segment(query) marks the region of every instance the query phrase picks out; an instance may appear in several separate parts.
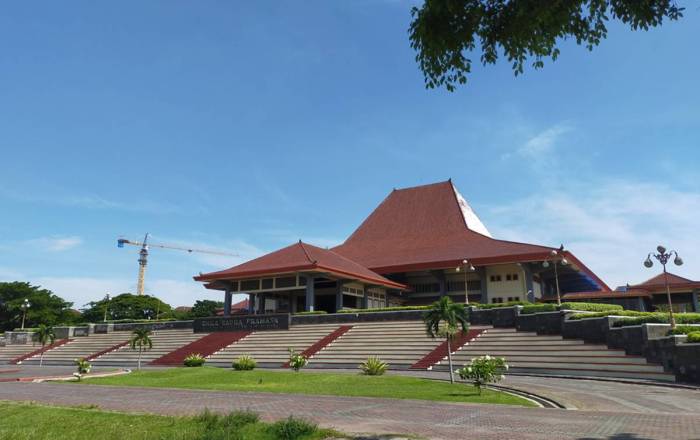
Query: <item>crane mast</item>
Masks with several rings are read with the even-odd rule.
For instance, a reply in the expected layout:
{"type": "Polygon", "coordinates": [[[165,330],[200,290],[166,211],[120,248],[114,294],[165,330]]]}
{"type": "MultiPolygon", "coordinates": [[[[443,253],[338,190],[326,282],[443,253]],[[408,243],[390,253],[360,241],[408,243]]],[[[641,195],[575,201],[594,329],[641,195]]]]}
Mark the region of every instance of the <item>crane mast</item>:
{"type": "Polygon", "coordinates": [[[149,233],[146,233],[143,242],[133,241],[123,238],[118,238],[117,245],[119,248],[123,248],[126,244],[134,246],[140,246],[139,256],[138,260],[139,266],[137,285],[137,295],[144,295],[145,285],[145,276],[149,253],[149,247],[154,247],[163,249],[167,249],[183,251],[190,253],[202,253],[229,256],[240,256],[237,254],[215,251],[188,248],[164,244],[152,243],[148,245],[149,233]]]}

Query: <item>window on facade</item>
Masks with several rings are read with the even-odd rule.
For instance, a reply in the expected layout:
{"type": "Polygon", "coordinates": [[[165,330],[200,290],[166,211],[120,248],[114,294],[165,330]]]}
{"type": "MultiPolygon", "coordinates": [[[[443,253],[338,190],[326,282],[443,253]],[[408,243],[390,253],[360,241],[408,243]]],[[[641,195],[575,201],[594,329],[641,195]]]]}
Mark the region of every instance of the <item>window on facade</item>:
{"type": "Polygon", "coordinates": [[[519,275],[516,273],[517,274],[512,274],[512,279],[513,281],[517,281],[519,279],[519,275]]]}
{"type": "Polygon", "coordinates": [[[256,279],[252,280],[244,280],[240,282],[240,286],[242,291],[255,290],[259,290],[260,288],[260,281],[259,279],[256,279]]]}
{"type": "Polygon", "coordinates": [[[276,279],[275,283],[275,287],[278,288],[284,288],[295,287],[296,285],[296,277],[281,277],[276,279]]]}
{"type": "Polygon", "coordinates": [[[503,303],[503,298],[492,298],[492,303],[496,304],[497,303],[503,303]]]}
{"type": "Polygon", "coordinates": [[[273,287],[273,279],[271,278],[267,279],[263,279],[262,282],[262,289],[272,289],[273,287]]]}

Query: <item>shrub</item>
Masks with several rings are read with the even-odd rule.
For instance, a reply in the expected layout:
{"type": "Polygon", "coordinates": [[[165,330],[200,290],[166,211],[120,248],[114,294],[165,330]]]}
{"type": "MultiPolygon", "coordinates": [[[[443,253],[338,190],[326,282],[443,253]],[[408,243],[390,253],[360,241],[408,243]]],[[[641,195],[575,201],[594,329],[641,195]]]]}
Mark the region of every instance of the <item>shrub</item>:
{"type": "Polygon", "coordinates": [[[481,389],[483,385],[497,382],[505,378],[504,374],[509,368],[504,358],[500,357],[493,357],[487,355],[471,359],[470,364],[466,365],[461,369],[456,371],[463,380],[471,381],[473,385],[477,388],[479,395],[481,395],[481,389]]]}
{"type": "Polygon", "coordinates": [[[367,360],[359,365],[359,367],[364,375],[376,376],[383,375],[387,370],[389,365],[376,356],[370,356],[367,360]]]}
{"type": "Polygon", "coordinates": [[[390,307],[379,308],[365,309],[344,309],[337,312],[338,313],[361,313],[384,312],[391,311],[426,310],[430,308],[430,306],[394,306],[390,307]]]}
{"type": "Polygon", "coordinates": [[[697,332],[692,332],[688,334],[687,338],[686,343],[700,343],[700,331],[695,331],[697,332]]]}
{"type": "Polygon", "coordinates": [[[649,316],[654,314],[651,312],[643,312],[627,310],[620,311],[608,311],[604,312],[584,313],[576,313],[568,317],[568,319],[574,320],[590,318],[594,318],[610,316],[624,316],[628,317],[649,316]]]}
{"type": "Polygon", "coordinates": [[[84,358],[79,358],[74,361],[76,366],[77,371],[73,375],[79,382],[82,378],[82,376],[89,373],[91,369],[91,364],[84,358]]]}
{"type": "Polygon", "coordinates": [[[475,306],[479,309],[488,309],[508,307],[512,307],[517,305],[521,305],[525,306],[533,304],[528,301],[509,301],[504,303],[482,304],[478,303],[474,304],[470,304],[475,306]]]}
{"type": "Polygon", "coordinates": [[[257,363],[253,357],[249,355],[241,355],[237,360],[233,361],[232,366],[235,370],[242,371],[247,371],[255,369],[257,367],[257,363]]]}
{"type": "Polygon", "coordinates": [[[535,304],[531,305],[526,305],[521,309],[520,314],[531,314],[543,312],[550,312],[558,310],[558,306],[554,304],[535,304]]]}
{"type": "Polygon", "coordinates": [[[296,440],[302,437],[309,436],[319,430],[317,425],[306,420],[289,416],[287,419],[281,420],[275,423],[271,426],[271,430],[279,440],[296,440]]]}
{"type": "Polygon", "coordinates": [[[296,315],[316,315],[327,314],[327,312],[322,310],[317,310],[319,311],[306,311],[293,313],[296,315]]]}
{"type": "Polygon", "coordinates": [[[206,360],[201,354],[197,353],[195,353],[188,355],[184,360],[184,365],[187,367],[200,367],[204,364],[206,360]]]}
{"type": "Polygon", "coordinates": [[[293,369],[296,373],[297,372],[308,364],[308,358],[302,354],[296,352],[291,348],[289,348],[289,367],[293,369]]]}
{"type": "MultiPolygon", "coordinates": [[[[649,323],[669,323],[669,315],[666,313],[660,313],[656,312],[641,316],[624,318],[613,323],[613,327],[620,327],[638,325],[649,323]]],[[[700,313],[681,313],[673,315],[677,324],[700,324],[700,313]]]]}
{"type": "Polygon", "coordinates": [[[622,305],[599,303],[573,302],[567,302],[561,304],[561,310],[574,310],[578,311],[601,312],[605,312],[622,311],[623,309],[622,305]]]}
{"type": "Polygon", "coordinates": [[[669,330],[668,335],[685,335],[696,332],[700,332],[700,326],[694,325],[681,325],[672,330],[669,330]]]}

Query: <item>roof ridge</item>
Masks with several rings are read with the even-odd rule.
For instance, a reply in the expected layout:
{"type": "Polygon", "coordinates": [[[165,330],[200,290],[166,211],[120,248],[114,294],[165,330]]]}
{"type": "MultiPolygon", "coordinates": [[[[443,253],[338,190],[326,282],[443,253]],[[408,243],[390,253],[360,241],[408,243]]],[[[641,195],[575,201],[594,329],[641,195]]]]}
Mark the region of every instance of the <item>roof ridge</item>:
{"type": "Polygon", "coordinates": [[[298,243],[300,245],[303,251],[305,256],[310,263],[315,265],[317,262],[317,260],[314,260],[310,257],[308,252],[305,247],[303,242],[300,239],[298,243]]]}
{"type": "MultiPolygon", "coordinates": [[[[664,273],[665,272],[661,272],[656,275],[640,283],[632,285],[632,287],[638,287],[643,286],[656,278],[661,277],[664,273]]],[[[692,283],[696,282],[696,281],[689,279],[671,272],[667,272],[666,271],[667,275],[674,277],[679,278],[687,282],[691,282],[692,283]]]]}

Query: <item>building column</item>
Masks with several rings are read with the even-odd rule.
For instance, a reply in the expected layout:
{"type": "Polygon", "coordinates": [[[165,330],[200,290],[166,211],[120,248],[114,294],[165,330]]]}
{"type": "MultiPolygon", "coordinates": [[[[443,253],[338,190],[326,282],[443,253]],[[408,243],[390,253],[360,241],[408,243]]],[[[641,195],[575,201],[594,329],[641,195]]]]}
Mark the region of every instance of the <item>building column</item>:
{"type": "Polygon", "coordinates": [[[363,309],[367,309],[369,304],[369,301],[367,288],[368,287],[363,285],[363,289],[362,306],[363,309]]]}
{"type": "Polygon", "coordinates": [[[229,288],[228,287],[225,291],[224,305],[223,316],[225,317],[229,317],[231,313],[232,294],[229,288]]]}
{"type": "Polygon", "coordinates": [[[444,271],[440,270],[434,270],[430,272],[437,280],[439,284],[439,296],[442,297],[448,294],[447,293],[446,279],[444,271]]]}
{"type": "Polygon", "coordinates": [[[693,306],[693,311],[697,313],[700,312],[700,310],[699,291],[696,289],[697,290],[693,290],[691,295],[693,306]]]}
{"type": "Polygon", "coordinates": [[[476,268],[479,276],[480,282],[481,298],[480,302],[483,304],[489,304],[488,297],[488,288],[486,270],[486,266],[481,266],[476,268]]]}
{"type": "Polygon", "coordinates": [[[336,289],[336,312],[341,310],[343,307],[343,283],[340,279],[335,283],[337,284],[336,289]]]}
{"type": "Polygon", "coordinates": [[[249,292],[248,297],[249,302],[248,307],[248,313],[250,314],[254,314],[255,310],[255,295],[249,292]]]}
{"type": "Polygon", "coordinates": [[[531,266],[527,263],[523,263],[521,266],[523,270],[525,278],[525,292],[527,301],[531,302],[535,302],[534,286],[533,279],[533,272],[531,266]]]}
{"type": "Polygon", "coordinates": [[[305,311],[315,311],[315,301],[314,276],[306,276],[306,298],[305,311]]]}

